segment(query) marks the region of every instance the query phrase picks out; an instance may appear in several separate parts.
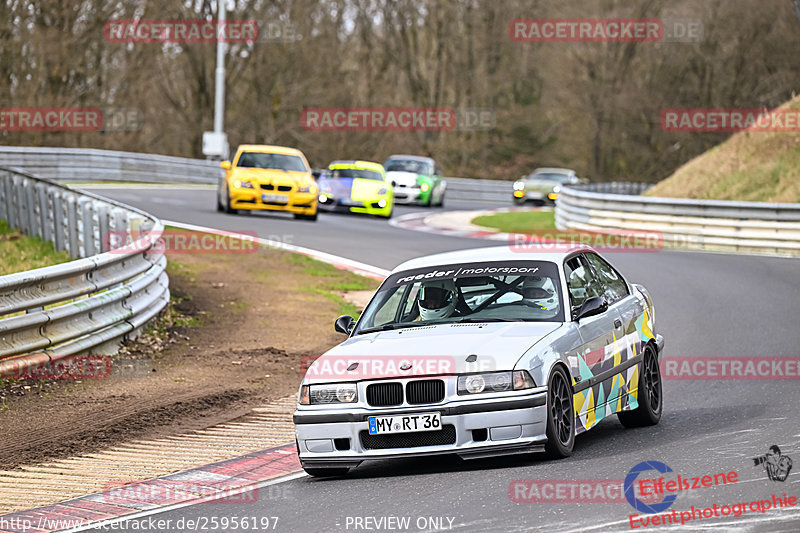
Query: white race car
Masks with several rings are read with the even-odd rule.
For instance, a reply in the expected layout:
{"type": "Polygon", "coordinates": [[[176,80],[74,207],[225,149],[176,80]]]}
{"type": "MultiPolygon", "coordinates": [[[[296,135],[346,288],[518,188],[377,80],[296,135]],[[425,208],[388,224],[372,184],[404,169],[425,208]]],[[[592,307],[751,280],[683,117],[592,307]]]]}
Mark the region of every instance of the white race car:
{"type": "Polygon", "coordinates": [[[520,254],[505,246],[445,253],[412,260],[397,267],[380,287],[356,323],[350,316],[338,317],[335,328],[349,338],[317,359],[308,369],[300,387],[298,404],[294,417],[299,457],[305,471],[314,476],[342,475],[365,460],[451,453],[470,459],[500,454],[544,451],[555,458],[571,455],[575,436],[615,413],[626,427],[659,423],[663,406],[659,360],[664,341],[655,331],[653,302],[644,287],[627,282],[619,272],[591,248],[583,247],[562,253],[520,254]]]}

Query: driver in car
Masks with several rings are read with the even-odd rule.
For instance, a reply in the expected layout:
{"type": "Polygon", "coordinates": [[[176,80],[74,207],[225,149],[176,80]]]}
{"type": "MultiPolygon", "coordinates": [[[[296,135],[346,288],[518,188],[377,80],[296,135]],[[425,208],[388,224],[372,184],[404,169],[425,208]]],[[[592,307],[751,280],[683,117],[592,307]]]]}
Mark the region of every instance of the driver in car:
{"type": "Polygon", "coordinates": [[[418,295],[418,304],[421,321],[437,320],[441,320],[452,316],[456,308],[458,301],[458,293],[454,280],[445,280],[429,281],[423,282],[418,295]]]}

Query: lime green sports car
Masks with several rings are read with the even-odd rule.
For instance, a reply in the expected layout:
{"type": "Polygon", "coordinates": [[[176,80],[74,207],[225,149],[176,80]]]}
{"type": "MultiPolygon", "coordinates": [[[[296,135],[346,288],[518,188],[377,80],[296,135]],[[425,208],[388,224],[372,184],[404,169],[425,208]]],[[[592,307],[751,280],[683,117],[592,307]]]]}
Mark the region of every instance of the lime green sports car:
{"type": "Polygon", "coordinates": [[[394,197],[392,185],[387,179],[384,167],[378,163],[363,161],[333,161],[318,179],[319,190],[318,208],[327,211],[338,211],[369,214],[388,218],[392,215],[394,203],[394,197]]]}

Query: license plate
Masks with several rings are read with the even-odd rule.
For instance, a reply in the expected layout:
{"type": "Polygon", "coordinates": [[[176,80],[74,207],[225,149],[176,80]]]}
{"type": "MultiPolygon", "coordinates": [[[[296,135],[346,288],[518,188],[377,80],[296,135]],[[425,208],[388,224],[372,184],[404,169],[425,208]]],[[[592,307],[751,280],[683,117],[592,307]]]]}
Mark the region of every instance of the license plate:
{"type": "Polygon", "coordinates": [[[526,197],[532,199],[542,199],[544,195],[540,192],[531,191],[533,192],[527,192],[526,197]]]}
{"type": "Polygon", "coordinates": [[[269,194],[262,194],[262,202],[288,203],[288,196],[283,195],[269,194]]]}
{"type": "Polygon", "coordinates": [[[348,199],[343,199],[340,201],[341,205],[348,206],[361,206],[364,204],[360,201],[358,201],[347,198],[348,199]]]}
{"type": "Polygon", "coordinates": [[[427,413],[420,413],[400,414],[392,416],[374,416],[368,418],[369,432],[371,435],[415,432],[428,431],[436,431],[441,430],[441,415],[437,412],[431,412],[427,413]]]}

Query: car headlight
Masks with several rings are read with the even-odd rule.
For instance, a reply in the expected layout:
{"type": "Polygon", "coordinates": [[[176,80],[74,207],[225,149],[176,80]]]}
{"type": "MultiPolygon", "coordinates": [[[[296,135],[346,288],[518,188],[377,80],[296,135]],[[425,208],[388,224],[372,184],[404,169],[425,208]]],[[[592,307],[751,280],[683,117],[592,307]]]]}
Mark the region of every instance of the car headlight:
{"type": "Polygon", "coordinates": [[[387,189],[385,188],[381,188],[378,192],[377,194],[379,195],[383,195],[387,194],[387,189]]]}
{"type": "Polygon", "coordinates": [[[557,185],[553,187],[552,192],[557,193],[561,192],[560,191],[560,186],[557,185]]]}
{"type": "Polygon", "coordinates": [[[310,385],[302,385],[299,396],[299,403],[305,405],[333,404],[338,403],[355,403],[357,400],[357,389],[355,384],[351,383],[344,383],[342,384],[310,385]]]}
{"type": "Polygon", "coordinates": [[[248,181],[239,180],[235,180],[234,183],[234,187],[239,188],[249,189],[253,189],[254,187],[252,183],[248,181]]]}
{"type": "Polygon", "coordinates": [[[329,198],[325,194],[321,194],[318,198],[318,201],[322,203],[326,203],[327,202],[329,198]]]}
{"type": "Polygon", "coordinates": [[[420,185],[420,189],[422,192],[426,192],[429,190],[430,186],[427,182],[425,182],[420,185]]]}
{"type": "Polygon", "coordinates": [[[522,390],[535,387],[535,383],[528,372],[524,370],[509,372],[498,372],[479,374],[472,374],[458,377],[458,382],[457,391],[459,395],[467,395],[474,394],[503,392],[511,390],[522,390]]]}
{"type": "Polygon", "coordinates": [[[516,181],[513,185],[514,190],[520,191],[518,190],[524,190],[525,186],[524,182],[520,181],[516,181]]]}
{"type": "Polygon", "coordinates": [[[316,188],[310,185],[305,185],[307,186],[302,186],[298,188],[297,192],[300,193],[306,193],[313,192],[316,188]]]}

